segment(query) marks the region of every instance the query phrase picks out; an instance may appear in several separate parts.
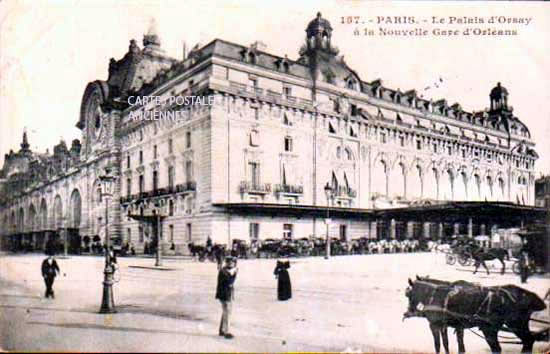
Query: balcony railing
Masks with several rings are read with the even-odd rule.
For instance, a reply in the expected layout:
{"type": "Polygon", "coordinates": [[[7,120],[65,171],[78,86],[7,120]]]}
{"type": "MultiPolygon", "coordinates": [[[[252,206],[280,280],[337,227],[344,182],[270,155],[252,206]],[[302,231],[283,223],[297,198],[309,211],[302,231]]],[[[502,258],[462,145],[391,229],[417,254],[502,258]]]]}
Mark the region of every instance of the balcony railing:
{"type": "Polygon", "coordinates": [[[299,195],[303,194],[303,186],[299,185],[278,184],[275,187],[275,193],[280,194],[290,194],[299,195]]]}
{"type": "Polygon", "coordinates": [[[192,181],[190,181],[180,184],[176,185],[176,193],[189,192],[196,191],[196,182],[192,181]]]}
{"type": "Polygon", "coordinates": [[[357,194],[355,190],[349,187],[346,187],[340,186],[336,188],[335,193],[335,197],[351,198],[355,198],[357,194]]]}
{"type": "Polygon", "coordinates": [[[163,188],[159,188],[154,190],[143,192],[121,197],[120,201],[122,205],[123,204],[129,203],[135,200],[139,200],[144,199],[155,197],[160,197],[170,195],[177,193],[182,193],[196,191],[196,182],[191,181],[180,184],[163,188]]]}
{"type": "Polygon", "coordinates": [[[271,192],[271,184],[269,183],[255,183],[248,181],[241,181],[239,188],[240,192],[244,193],[267,194],[271,192]]]}

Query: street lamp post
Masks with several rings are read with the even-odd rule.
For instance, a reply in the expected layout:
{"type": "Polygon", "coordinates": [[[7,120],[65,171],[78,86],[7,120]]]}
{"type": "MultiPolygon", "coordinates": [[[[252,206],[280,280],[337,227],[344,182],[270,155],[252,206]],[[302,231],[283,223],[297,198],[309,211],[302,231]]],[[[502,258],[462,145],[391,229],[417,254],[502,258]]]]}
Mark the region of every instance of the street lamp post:
{"type": "Polygon", "coordinates": [[[105,199],[105,266],[104,271],[103,294],[101,307],[99,313],[115,313],[116,311],[114,303],[113,289],[114,279],[114,269],[110,258],[110,236],[108,232],[108,197],[111,197],[113,193],[114,183],[116,177],[112,175],[109,166],[105,170],[105,175],[99,177],[100,180],[103,186],[103,191],[102,195],[105,199]]]}
{"type": "Polygon", "coordinates": [[[162,230],[161,225],[161,216],[159,210],[159,209],[153,211],[155,215],[156,231],[157,244],[156,251],[156,261],[155,266],[162,266],[162,255],[161,234],[162,230]]]}
{"type": "Polygon", "coordinates": [[[333,197],[334,195],[334,191],[331,187],[328,182],[327,182],[324,188],[327,200],[327,207],[326,228],[326,250],[325,259],[329,259],[330,258],[331,248],[331,240],[329,234],[330,215],[329,211],[330,205],[330,201],[333,197]]]}

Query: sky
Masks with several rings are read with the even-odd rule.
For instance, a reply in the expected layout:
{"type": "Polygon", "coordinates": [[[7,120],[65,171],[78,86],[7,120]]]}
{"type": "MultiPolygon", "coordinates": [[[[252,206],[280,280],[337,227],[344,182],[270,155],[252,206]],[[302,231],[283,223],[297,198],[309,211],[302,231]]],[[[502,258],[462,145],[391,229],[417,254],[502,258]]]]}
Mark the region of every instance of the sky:
{"type": "Polygon", "coordinates": [[[331,1],[309,1],[281,0],[270,2],[242,1],[105,1],[8,1],[0,1],[0,165],[11,148],[17,152],[25,127],[32,149],[41,152],[49,150],[63,137],[67,144],[80,136],[80,130],[76,128],[82,96],[87,83],[96,80],[107,80],[109,58],[119,59],[127,52],[130,39],[136,39],[139,45],[153,18],[164,49],[170,56],[181,59],[184,43],[190,48],[198,43],[206,44],[216,37],[247,46],[258,40],[268,45],[266,52],[295,59],[304,40],[306,24],[320,11],[333,27],[332,43],[338,47],[346,62],[365,82],[381,78],[385,86],[404,91],[414,88],[426,98],[446,98],[449,104],[459,102],[466,111],[479,111],[489,106],[489,91],[499,82],[509,90],[509,104],[514,107],[514,113],[529,127],[540,158],[536,163],[537,178],[540,173],[550,174],[550,67],[547,62],[550,51],[550,4],[542,2],[389,2],[347,0],[331,1]],[[469,35],[435,36],[432,31],[438,28],[444,30],[458,30],[461,34],[467,28],[515,29],[518,34],[514,36],[469,35]],[[453,17],[474,22],[494,16],[498,19],[530,23],[478,24],[433,24],[433,16],[447,22],[453,17]],[[429,36],[381,36],[380,28],[393,31],[421,29],[430,32],[429,36]],[[373,29],[375,36],[353,35],[356,28],[363,34],[364,28],[373,29]],[[359,16],[359,24],[342,24],[348,16],[359,16]],[[396,23],[409,21],[412,16],[415,23],[396,23]],[[385,23],[377,23],[380,17],[385,23]]]}

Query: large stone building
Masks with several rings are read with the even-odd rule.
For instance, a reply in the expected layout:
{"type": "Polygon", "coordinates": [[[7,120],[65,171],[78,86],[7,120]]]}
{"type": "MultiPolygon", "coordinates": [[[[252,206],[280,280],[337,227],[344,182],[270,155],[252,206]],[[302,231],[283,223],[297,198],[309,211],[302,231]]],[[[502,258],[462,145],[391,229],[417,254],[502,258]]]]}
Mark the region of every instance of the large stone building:
{"type": "Polygon", "coordinates": [[[139,220],[139,215],[162,214],[162,239],[182,251],[189,241],[203,242],[209,234],[216,242],[227,243],[234,239],[324,236],[327,208],[331,214],[330,235],[347,238],[432,235],[435,226],[412,222],[405,225],[385,225],[368,217],[371,210],[451,201],[504,201],[534,205],[534,165],[537,155],[527,127],[514,115],[507,90],[499,83],[489,92],[489,108],[473,112],[464,111],[458,103],[420,98],[415,89],[403,91],[386,87],[381,80],[365,81],[347,64],[332,43],[332,26],[319,14],[307,25],[305,40],[297,59],[269,54],[261,41],[247,47],[217,39],[202,47],[197,46],[182,60],[168,57],[162,49],[158,35],[152,30],[144,36],[142,49],[132,40],[127,54],[121,60],[110,60],[108,80],[90,82],[84,93],[77,127],[82,130],[81,142],[75,141],[69,151],[63,143],[55,147],[54,156],[31,153],[25,140],[19,152],[7,154],[2,174],[3,198],[0,217],[4,239],[43,240],[46,235],[65,228],[70,235],[103,237],[105,205],[102,201],[99,177],[107,165],[114,166],[118,184],[110,206],[109,224],[112,235],[131,241],[139,251],[154,236],[153,226],[139,220]],[[160,97],[189,96],[211,97],[212,105],[185,105],[149,102],[129,104],[146,96],[160,97]],[[334,193],[329,201],[324,191],[327,184],[334,193]],[[180,119],[171,119],[165,116],[175,111],[180,119]],[[163,119],[142,119],[149,114],[163,119]]]}

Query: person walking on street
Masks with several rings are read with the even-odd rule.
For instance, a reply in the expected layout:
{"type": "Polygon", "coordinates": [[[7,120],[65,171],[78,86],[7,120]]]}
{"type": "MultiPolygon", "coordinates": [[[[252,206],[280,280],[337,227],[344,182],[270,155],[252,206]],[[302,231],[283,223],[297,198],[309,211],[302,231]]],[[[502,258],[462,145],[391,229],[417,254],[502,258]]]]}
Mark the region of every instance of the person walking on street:
{"type": "Polygon", "coordinates": [[[219,330],[219,335],[224,337],[227,339],[232,339],[233,335],[229,331],[230,318],[232,307],[232,302],[234,298],[234,284],[238,270],[236,266],[236,258],[229,256],[225,258],[225,266],[219,270],[218,275],[217,283],[216,298],[221,302],[222,308],[222,315],[219,330]]]}
{"type": "Polygon", "coordinates": [[[287,260],[285,261],[277,261],[276,267],[274,271],[275,277],[278,278],[278,289],[277,287],[278,300],[282,301],[286,301],[292,297],[292,290],[290,278],[288,270],[290,267],[289,261],[287,260]]]}
{"type": "Polygon", "coordinates": [[[218,271],[222,269],[223,261],[223,260],[225,256],[225,246],[223,245],[216,245],[218,246],[214,247],[214,255],[216,260],[217,266],[218,271]]]}
{"type": "Polygon", "coordinates": [[[44,279],[46,287],[45,296],[47,298],[51,296],[52,299],[56,297],[54,295],[53,286],[54,280],[56,276],[60,271],[59,267],[56,261],[52,255],[49,255],[42,263],[41,272],[42,270],[42,275],[44,279]]]}
{"type": "Polygon", "coordinates": [[[529,276],[529,261],[530,263],[528,251],[526,245],[523,245],[520,251],[519,263],[520,269],[520,275],[521,283],[527,283],[527,279],[529,276]]]}

